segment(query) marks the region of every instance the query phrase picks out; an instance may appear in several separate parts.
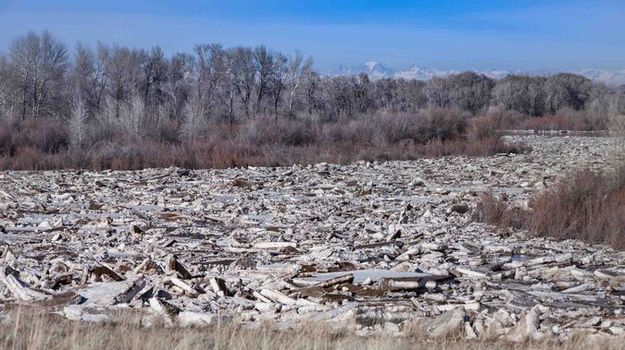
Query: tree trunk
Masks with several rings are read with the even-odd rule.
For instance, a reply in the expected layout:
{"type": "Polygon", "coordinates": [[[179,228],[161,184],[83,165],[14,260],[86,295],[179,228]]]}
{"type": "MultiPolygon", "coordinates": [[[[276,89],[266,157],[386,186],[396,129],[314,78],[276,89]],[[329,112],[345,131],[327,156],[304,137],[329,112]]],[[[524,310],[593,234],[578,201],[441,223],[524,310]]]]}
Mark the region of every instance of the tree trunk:
{"type": "Polygon", "coordinates": [[[26,106],[27,102],[26,98],[27,94],[27,89],[25,86],[23,89],[23,96],[22,113],[22,120],[24,120],[26,115],[26,106]]]}
{"type": "Polygon", "coordinates": [[[233,124],[234,116],[234,92],[232,88],[231,88],[230,92],[229,101],[229,122],[231,126],[233,124]]]}
{"type": "Polygon", "coordinates": [[[292,91],[289,96],[289,111],[288,116],[289,114],[289,119],[292,119],[293,117],[293,107],[294,91],[292,91]]]}

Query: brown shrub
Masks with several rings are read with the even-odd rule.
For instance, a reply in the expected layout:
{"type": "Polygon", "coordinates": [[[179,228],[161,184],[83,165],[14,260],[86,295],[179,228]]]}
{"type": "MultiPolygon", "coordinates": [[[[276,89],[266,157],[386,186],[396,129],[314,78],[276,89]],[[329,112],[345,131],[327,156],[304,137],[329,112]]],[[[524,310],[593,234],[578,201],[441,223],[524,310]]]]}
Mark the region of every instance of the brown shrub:
{"type": "Polygon", "coordinates": [[[51,118],[38,118],[40,119],[31,118],[22,123],[22,127],[19,133],[14,138],[14,142],[19,146],[32,146],[45,153],[53,153],[57,152],[65,147],[69,144],[69,134],[65,125],[59,120],[51,118]]]}
{"type": "Polygon", "coordinates": [[[387,143],[394,143],[405,142],[409,140],[413,142],[423,142],[425,137],[422,134],[425,128],[425,121],[415,114],[385,114],[381,115],[378,115],[371,124],[375,126],[375,131],[381,135],[387,143]]]}
{"type": "Polygon", "coordinates": [[[14,152],[13,135],[15,129],[6,121],[0,121],[0,154],[10,154],[14,152]]]}
{"type": "Polygon", "coordinates": [[[276,120],[275,118],[263,117],[257,117],[242,125],[238,134],[239,138],[261,145],[268,144],[279,144],[289,146],[299,146],[308,145],[317,142],[319,135],[319,127],[309,119],[305,119],[300,121],[288,120],[276,120]]]}
{"type": "Polygon", "coordinates": [[[191,139],[180,140],[179,125],[173,122],[166,122],[148,132],[141,134],[128,132],[115,122],[93,123],[87,133],[83,150],[68,146],[67,130],[59,120],[42,119],[6,124],[12,133],[0,132],[0,169],[39,170],[44,169],[77,168],[131,170],[153,167],[219,168],[245,166],[288,166],[295,163],[306,164],[320,162],[347,163],[359,160],[406,160],[428,157],[455,155],[479,156],[524,151],[514,146],[506,145],[492,128],[478,123],[471,124],[471,134],[467,135],[468,115],[460,110],[433,108],[410,114],[374,114],[333,122],[323,122],[311,117],[292,120],[277,120],[272,117],[255,117],[233,124],[217,120],[210,122],[191,139]]]}
{"type": "Polygon", "coordinates": [[[566,177],[553,188],[546,191],[536,197],[533,202],[531,219],[528,225],[532,232],[537,235],[553,237],[563,239],[574,238],[579,239],[592,243],[607,243],[621,249],[625,247],[625,167],[613,173],[599,174],[586,170],[566,177]]]}
{"type": "Polygon", "coordinates": [[[482,195],[473,213],[473,220],[480,222],[485,222],[496,226],[503,229],[509,227],[518,229],[525,228],[528,213],[519,208],[515,207],[509,205],[505,196],[497,198],[490,193],[487,193],[482,195]]]}
{"type": "Polygon", "coordinates": [[[518,124],[522,121],[530,117],[519,112],[511,110],[506,110],[497,106],[492,106],[483,114],[471,119],[469,126],[470,130],[473,126],[475,129],[470,131],[470,133],[475,133],[480,130],[492,132],[494,130],[516,129],[518,124]]]}
{"type": "Polygon", "coordinates": [[[517,123],[514,127],[515,129],[528,130],[544,131],[561,130],[576,130],[576,126],[574,122],[569,118],[565,116],[545,116],[541,117],[533,117],[527,118],[517,123]]]}
{"type": "Polygon", "coordinates": [[[511,206],[505,201],[487,194],[482,197],[474,213],[474,220],[488,223],[503,227],[528,228],[531,234],[537,236],[552,237],[558,239],[579,239],[586,242],[608,244],[620,249],[625,249],[625,166],[613,172],[607,173],[596,173],[589,170],[584,170],[567,176],[557,183],[554,187],[536,195],[530,203],[530,210],[525,210],[511,206]]]}
{"type": "Polygon", "coordinates": [[[322,124],[322,138],[324,143],[339,143],[365,145],[380,144],[385,142],[380,134],[380,130],[372,123],[367,123],[360,120],[354,120],[344,123],[328,123],[322,124]]]}
{"type": "Polygon", "coordinates": [[[567,108],[560,109],[554,115],[536,116],[530,116],[517,112],[503,109],[499,107],[490,107],[485,113],[470,120],[468,134],[472,134],[471,125],[478,125],[477,130],[523,130],[546,131],[564,130],[569,131],[603,131],[608,129],[608,120],[605,116],[597,117],[592,112],[586,111],[580,111],[567,108]]]}
{"type": "Polygon", "coordinates": [[[472,141],[479,140],[492,137],[497,135],[502,128],[502,122],[500,119],[486,116],[478,116],[480,117],[473,118],[468,122],[466,134],[468,139],[472,141]]]}
{"type": "Polygon", "coordinates": [[[37,119],[31,118],[24,121],[14,120],[4,120],[0,121],[0,154],[14,154],[18,148],[32,147],[43,153],[54,153],[66,148],[69,142],[69,133],[63,122],[52,118],[41,118],[37,119]]]}
{"type": "Polygon", "coordinates": [[[459,139],[464,137],[466,125],[470,115],[461,110],[453,108],[433,108],[423,109],[411,114],[406,113],[394,114],[383,113],[374,115],[360,120],[365,123],[372,124],[388,143],[396,143],[410,141],[416,143],[426,143],[433,140],[442,140],[442,141],[459,139]]]}
{"type": "Polygon", "coordinates": [[[437,140],[445,141],[450,140],[464,139],[467,122],[471,116],[470,114],[462,110],[455,108],[430,108],[421,110],[421,117],[423,125],[421,127],[422,137],[422,141],[437,140]]]}

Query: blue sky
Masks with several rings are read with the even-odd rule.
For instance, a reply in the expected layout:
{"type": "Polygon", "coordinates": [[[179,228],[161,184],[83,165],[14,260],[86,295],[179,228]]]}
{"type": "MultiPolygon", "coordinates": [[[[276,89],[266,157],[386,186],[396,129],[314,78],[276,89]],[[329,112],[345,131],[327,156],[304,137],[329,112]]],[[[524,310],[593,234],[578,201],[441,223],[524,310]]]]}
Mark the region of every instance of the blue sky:
{"type": "Polygon", "coordinates": [[[356,65],[373,59],[400,70],[414,64],[443,69],[517,69],[521,70],[598,68],[611,69],[625,69],[625,1],[609,0],[507,0],[376,1],[324,0],[197,0],[175,1],[119,0],[98,1],[76,0],[0,0],[0,50],[5,50],[12,39],[31,30],[47,29],[71,45],[79,41],[90,43],[97,41],[140,47],[160,45],[168,52],[188,51],[197,43],[219,42],[228,46],[263,44],[286,53],[299,49],[314,58],[319,69],[327,70],[341,65],[356,65]]]}

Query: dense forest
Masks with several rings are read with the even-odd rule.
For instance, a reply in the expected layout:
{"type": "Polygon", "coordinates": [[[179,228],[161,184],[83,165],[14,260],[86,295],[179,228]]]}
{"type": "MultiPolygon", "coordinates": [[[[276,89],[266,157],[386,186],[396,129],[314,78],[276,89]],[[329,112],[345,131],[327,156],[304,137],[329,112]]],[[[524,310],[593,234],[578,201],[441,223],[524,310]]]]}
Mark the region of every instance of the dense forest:
{"type": "Polygon", "coordinates": [[[625,111],[625,87],[606,87],[579,75],[563,73],[546,76],[510,75],[498,81],[471,71],[425,81],[390,79],[370,80],[367,75],[347,76],[325,76],[315,71],[312,60],[298,52],[288,55],[263,47],[227,47],[217,44],[199,44],[189,53],[166,54],[159,46],[149,50],[97,43],[94,47],[78,44],[73,50],[48,32],[32,33],[12,40],[6,54],[0,55],[0,168],[32,169],[74,167],[99,168],[135,168],[171,165],[197,167],[253,165],[287,165],[296,162],[332,161],[343,162],[359,159],[408,159],[423,155],[476,154],[500,151],[500,140],[490,140],[478,147],[468,145],[493,136],[491,128],[511,128],[605,130],[619,124],[625,111]]]}

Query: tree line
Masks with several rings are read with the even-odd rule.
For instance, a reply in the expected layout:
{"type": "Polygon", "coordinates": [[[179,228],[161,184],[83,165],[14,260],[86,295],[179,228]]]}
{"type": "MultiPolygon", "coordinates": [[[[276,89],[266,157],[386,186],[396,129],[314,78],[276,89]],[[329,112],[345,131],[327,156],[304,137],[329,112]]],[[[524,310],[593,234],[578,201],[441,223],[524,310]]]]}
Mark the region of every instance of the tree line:
{"type": "Polygon", "coordinates": [[[233,122],[261,113],[290,118],[302,113],[317,114],[331,120],[377,110],[409,112],[428,106],[447,107],[454,106],[476,114],[494,104],[532,116],[552,114],[563,108],[581,110],[593,104],[611,102],[612,108],[621,109],[623,89],[608,88],[576,74],[562,73],[546,77],[519,75],[510,75],[498,81],[474,72],[466,72],[428,81],[389,79],[370,81],[366,75],[330,77],[321,75],[313,69],[313,61],[297,52],[289,56],[269,49],[264,46],[227,48],[218,44],[203,44],[195,46],[192,53],[178,53],[167,56],[158,45],[149,50],[98,43],[95,47],[78,44],[72,54],[65,44],[48,33],[31,33],[13,40],[6,55],[0,56],[0,113],[5,116],[38,118],[44,116],[66,118],[78,112],[87,118],[116,117],[140,109],[146,114],[158,114],[170,119],[203,118],[223,119],[233,122]]]}
{"type": "Polygon", "coordinates": [[[498,80],[470,71],[424,81],[397,79],[370,80],[367,75],[327,76],[315,71],[312,59],[297,52],[288,55],[264,47],[225,47],[219,44],[198,44],[191,52],[167,54],[158,46],[148,50],[100,43],[90,46],[79,43],[72,49],[45,30],[40,33],[32,32],[14,39],[0,59],[0,164],[2,168],[52,168],[83,165],[95,168],[113,167],[112,159],[121,155],[128,165],[142,153],[148,161],[148,144],[170,154],[170,160],[144,164],[161,166],[177,160],[178,155],[202,150],[206,155],[232,153],[228,157],[188,160],[194,166],[229,166],[254,163],[286,164],[290,161],[344,161],[369,157],[383,159],[412,157],[419,153],[438,155],[448,153],[488,154],[500,146],[492,134],[493,124],[500,128],[523,127],[568,128],[598,130],[619,123],[625,128],[625,87],[609,87],[575,74],[563,73],[546,76],[510,75],[498,80]],[[484,116],[496,120],[496,124],[480,121],[487,132],[476,132],[483,147],[469,151],[464,142],[474,138],[467,136],[468,120],[484,116]],[[433,142],[459,141],[454,147],[443,145],[437,149],[426,145],[433,142]],[[309,149],[289,150],[291,156],[285,157],[285,146],[309,149]],[[66,152],[63,160],[51,160],[59,152],[66,152]],[[32,158],[33,162],[18,165],[14,161],[32,158]],[[358,149],[371,149],[367,157],[358,149]],[[178,146],[192,147],[184,153],[178,146]],[[390,150],[385,154],[376,153],[378,149],[390,150]],[[414,145],[409,155],[405,145],[414,145]],[[79,162],[78,154],[88,160],[79,162]],[[419,145],[430,147],[425,152],[419,145]],[[323,158],[319,152],[328,152],[323,158]]]}

